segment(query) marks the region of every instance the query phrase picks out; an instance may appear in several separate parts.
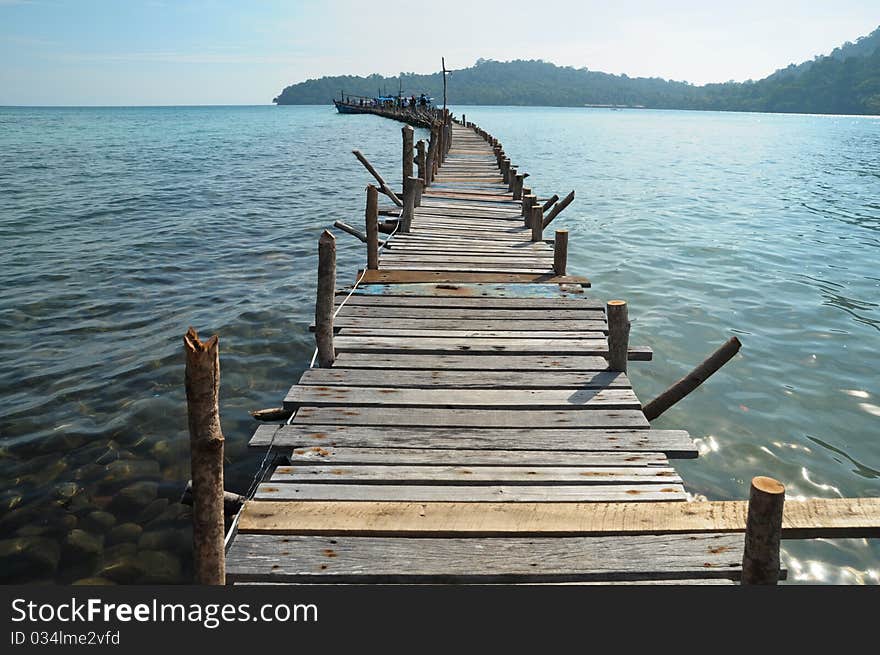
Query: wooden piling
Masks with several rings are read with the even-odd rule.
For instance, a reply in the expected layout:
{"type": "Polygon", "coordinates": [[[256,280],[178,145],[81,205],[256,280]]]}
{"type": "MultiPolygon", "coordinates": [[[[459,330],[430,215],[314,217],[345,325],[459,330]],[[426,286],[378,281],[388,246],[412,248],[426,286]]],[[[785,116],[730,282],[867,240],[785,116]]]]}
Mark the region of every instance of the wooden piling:
{"type": "Polygon", "coordinates": [[[543,238],[543,213],[541,207],[536,204],[530,208],[530,221],[532,233],[532,237],[531,238],[532,242],[540,242],[543,238]]]}
{"type": "Polygon", "coordinates": [[[516,182],[516,178],[518,170],[516,166],[511,166],[508,172],[508,192],[513,192],[516,182]]]}
{"type": "Polygon", "coordinates": [[[401,227],[400,232],[409,234],[414,213],[416,190],[419,179],[414,177],[409,177],[404,179],[404,207],[400,217],[401,227]]]}
{"type": "Polygon", "coordinates": [[[413,147],[414,129],[409,125],[404,125],[402,129],[402,180],[413,176],[413,147]]]}
{"type": "Polygon", "coordinates": [[[186,359],[185,382],[190,439],[193,510],[192,514],[194,571],[196,583],[204,585],[225,585],[224,470],[224,441],[219,418],[219,339],[216,334],[205,342],[201,342],[196,331],[191,326],[184,337],[184,347],[186,359]]]}
{"type": "Polygon", "coordinates": [[[531,209],[536,203],[536,197],[533,193],[526,194],[524,189],[524,195],[522,199],[522,212],[524,219],[524,223],[527,227],[531,225],[531,209]]]}
{"type": "Polygon", "coordinates": [[[367,239],[367,268],[373,270],[378,270],[378,189],[372,185],[368,185],[366,191],[365,228],[367,239]]]}
{"type": "Polygon", "coordinates": [[[315,338],[318,352],[317,361],[319,367],[324,368],[331,367],[335,360],[333,320],[336,273],[336,239],[329,231],[324,230],[319,239],[318,250],[318,280],[315,310],[315,338]]]}
{"type": "Polygon", "coordinates": [[[501,169],[503,182],[505,183],[509,183],[509,178],[511,166],[511,161],[508,157],[504,157],[502,161],[502,165],[501,169]]]}
{"type": "Polygon", "coordinates": [[[513,190],[513,200],[521,200],[522,196],[524,180],[526,176],[523,174],[516,174],[513,190]]]}
{"type": "Polygon", "coordinates": [[[647,419],[652,421],[689,394],[737,354],[741,347],[741,343],[737,337],[731,337],[728,341],[715,351],[687,375],[679,380],[649,403],[644,406],[643,410],[647,419]]]}
{"type": "Polygon", "coordinates": [[[426,169],[426,155],[425,140],[419,140],[416,145],[416,156],[417,176],[425,183],[426,169]]]}
{"type": "Polygon", "coordinates": [[[608,360],[609,370],[623,372],[627,371],[628,349],[630,326],[628,315],[627,302],[620,300],[612,300],[607,302],[606,309],[606,316],[608,324],[608,360]]]}
{"type": "Polygon", "coordinates": [[[416,179],[414,199],[414,207],[417,208],[421,206],[422,199],[422,195],[424,190],[424,181],[420,178],[414,178],[416,179]]]}
{"type": "Polygon", "coordinates": [[[561,229],[555,231],[554,251],[554,274],[561,276],[566,275],[567,259],[568,235],[568,230],[561,229]]]}
{"type": "Polygon", "coordinates": [[[780,573],[780,548],[785,490],[784,485],[772,478],[760,476],[752,479],[748,507],[742,565],[742,575],[741,584],[746,585],[777,585],[780,573]]]}

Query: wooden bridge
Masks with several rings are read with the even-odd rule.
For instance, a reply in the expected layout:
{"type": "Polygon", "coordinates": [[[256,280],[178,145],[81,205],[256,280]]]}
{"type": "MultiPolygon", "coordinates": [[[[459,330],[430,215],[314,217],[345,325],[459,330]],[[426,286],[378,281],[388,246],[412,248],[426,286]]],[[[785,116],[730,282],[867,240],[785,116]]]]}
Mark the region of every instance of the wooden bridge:
{"type": "MultiPolygon", "coordinates": [[[[306,371],[283,400],[292,417],[285,423],[258,427],[250,446],[284,453],[289,460],[267,474],[241,512],[225,558],[228,583],[588,583],[629,582],[720,584],[740,580],[745,560],[751,582],[775,581],[779,571],[779,537],[878,536],[879,499],[788,501],[782,518],[782,486],[764,477],[753,482],[751,502],[691,502],[673,461],[698,455],[686,430],[653,430],[627,376],[628,362],[651,360],[651,349],[629,345],[626,303],[598,301],[585,277],[567,272],[567,231],[545,240],[544,231],[574,197],[537,199],[495,138],[479,128],[444,114],[426,150],[404,127],[403,198],[387,188],[393,211],[379,209],[376,188],[368,189],[365,234],[369,261],[356,286],[337,289],[334,280],[335,243],[329,232],[322,236],[316,324],[319,365],[306,371]],[[397,230],[380,251],[377,233],[397,230]],[[398,219],[379,224],[380,212],[398,219]]],[[[381,188],[389,185],[373,170],[381,188]]]]}

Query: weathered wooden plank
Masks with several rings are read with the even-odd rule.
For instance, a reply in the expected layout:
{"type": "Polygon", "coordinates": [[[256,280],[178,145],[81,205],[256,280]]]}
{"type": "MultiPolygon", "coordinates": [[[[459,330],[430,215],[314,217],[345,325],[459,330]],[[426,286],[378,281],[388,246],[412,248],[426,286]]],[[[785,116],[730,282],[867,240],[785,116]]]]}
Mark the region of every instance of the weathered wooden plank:
{"type": "Polygon", "coordinates": [[[571,466],[492,466],[414,465],[394,464],[316,466],[308,464],[298,464],[291,466],[278,466],[270,478],[270,483],[380,484],[469,485],[540,485],[653,484],[682,483],[681,479],[671,467],[593,467],[571,466]]]}
{"type": "MultiPolygon", "coordinates": [[[[500,339],[551,339],[594,340],[603,338],[606,334],[604,329],[560,331],[542,330],[494,330],[448,329],[444,330],[415,328],[394,328],[390,330],[386,325],[382,328],[345,327],[341,333],[346,336],[386,336],[391,332],[396,337],[436,339],[434,338],[467,338],[479,339],[483,338],[500,339]]],[[[545,322],[544,327],[552,327],[553,323],[545,322]]]]}
{"type": "Polygon", "coordinates": [[[249,581],[320,582],[333,583],[392,583],[396,582],[451,583],[557,582],[613,580],[736,578],[740,571],[741,536],[720,534],[614,537],[510,538],[472,539],[296,536],[240,534],[227,554],[227,578],[228,582],[249,581]]]}
{"type": "Polygon", "coordinates": [[[527,502],[615,502],[686,501],[686,495],[682,486],[674,482],[659,484],[545,485],[480,485],[462,486],[443,484],[435,485],[285,483],[268,482],[259,485],[254,496],[255,500],[377,501],[436,502],[440,501],[471,503],[500,502],[504,503],[527,502]]]}
{"type": "Polygon", "coordinates": [[[534,354],[528,355],[485,355],[473,356],[448,354],[434,355],[430,354],[362,353],[340,353],[337,357],[336,366],[348,368],[392,369],[435,369],[524,372],[573,370],[584,371],[607,371],[607,360],[600,356],[534,354]]]}
{"type": "Polygon", "coordinates": [[[699,452],[686,431],[675,430],[627,429],[546,429],[529,427],[525,423],[518,427],[502,429],[451,427],[376,426],[298,423],[284,426],[260,425],[249,443],[254,447],[266,447],[271,444],[281,448],[331,447],[362,448],[401,448],[575,451],[584,452],[660,452],[671,458],[695,458],[699,452]]]}
{"type": "Polygon", "coordinates": [[[298,425],[348,425],[371,426],[422,427],[444,426],[449,427],[518,428],[525,425],[535,428],[647,429],[649,424],[640,410],[612,410],[598,409],[587,411],[553,410],[469,409],[458,409],[454,410],[416,407],[394,412],[372,407],[320,407],[306,406],[298,409],[292,423],[298,425]]]}
{"type": "MultiPolygon", "coordinates": [[[[352,306],[380,306],[441,308],[488,309],[544,310],[548,309],[565,310],[590,310],[597,313],[594,317],[603,313],[604,304],[592,298],[580,297],[519,298],[470,296],[433,296],[429,295],[422,297],[386,295],[366,295],[362,293],[354,293],[345,304],[352,306]]],[[[336,298],[345,298],[347,293],[339,293],[336,298]]]]}
{"type": "Polygon", "coordinates": [[[464,371],[437,369],[433,370],[393,370],[332,368],[315,368],[306,370],[297,384],[319,386],[414,387],[418,388],[437,387],[456,389],[578,389],[631,388],[630,381],[625,373],[607,371],[591,372],[569,371],[539,371],[523,375],[515,375],[507,371],[464,371]]]}
{"type": "Polygon", "coordinates": [[[479,306],[492,307],[498,299],[510,305],[529,302],[561,299],[565,301],[577,301],[604,311],[604,302],[584,295],[584,290],[579,286],[533,283],[475,283],[453,284],[415,283],[385,284],[367,284],[358,286],[355,290],[346,289],[339,292],[344,295],[353,290],[353,298],[362,296],[394,298],[400,296],[416,298],[430,298],[433,307],[437,298],[475,298],[471,302],[477,302],[479,306]]]}
{"type": "MultiPolygon", "coordinates": [[[[564,332],[606,332],[606,323],[601,320],[555,320],[550,322],[536,318],[528,319],[454,319],[434,318],[419,316],[406,319],[405,325],[414,330],[439,331],[460,330],[542,332],[549,326],[564,332]]],[[[353,328],[367,330],[378,330],[385,334],[398,332],[395,327],[388,327],[396,322],[383,317],[360,317],[339,315],[334,320],[334,328],[338,330],[345,328],[353,328]]],[[[308,328],[314,331],[314,323],[308,328]]]]}
{"type": "MultiPolygon", "coordinates": [[[[534,319],[541,315],[546,321],[567,320],[603,320],[601,311],[589,308],[547,309],[481,309],[477,307],[443,307],[445,300],[438,300],[436,307],[424,306],[403,307],[401,306],[345,304],[338,316],[400,318],[406,318],[487,319],[534,319]]],[[[388,321],[389,326],[393,326],[394,321],[388,321]]]]}
{"type": "Polygon", "coordinates": [[[291,410],[304,405],[319,407],[334,406],[387,408],[389,412],[396,411],[390,408],[407,407],[474,409],[493,408],[566,410],[570,411],[599,409],[640,410],[642,404],[630,388],[561,390],[549,389],[494,389],[420,388],[293,385],[284,400],[284,407],[291,410]]]}
{"type": "Polygon", "coordinates": [[[521,354],[526,353],[600,355],[606,355],[608,347],[605,339],[568,340],[564,339],[504,339],[428,338],[384,337],[369,337],[347,336],[343,332],[333,340],[337,352],[373,352],[402,353],[411,352],[434,353],[459,352],[496,354],[500,353],[521,354]]]}
{"type": "Polygon", "coordinates": [[[420,263],[400,263],[385,265],[380,262],[380,270],[389,271],[422,271],[434,274],[438,272],[457,273],[464,273],[468,274],[475,273],[522,274],[540,274],[552,271],[552,266],[545,266],[489,264],[466,264],[458,265],[452,264],[420,263]]]}
{"type": "MultiPolygon", "coordinates": [[[[538,535],[575,536],[628,536],[654,534],[743,533],[746,525],[747,501],[736,501],[585,504],[555,503],[474,505],[469,503],[352,502],[310,503],[294,502],[247,502],[238,529],[248,532],[267,534],[331,534],[405,536],[468,536],[473,537],[538,535]]],[[[784,507],[782,537],[786,539],[880,537],[880,497],[787,500],[784,507]]]]}
{"type": "Polygon", "coordinates": [[[438,271],[395,271],[367,270],[363,276],[363,284],[432,283],[513,283],[538,282],[545,283],[590,285],[589,279],[583,276],[543,274],[475,273],[454,273],[438,271]]]}
{"type": "Polygon", "coordinates": [[[470,466],[581,466],[594,467],[607,466],[624,467],[663,466],[668,465],[668,459],[662,453],[638,452],[599,452],[518,450],[399,448],[362,448],[328,446],[299,447],[291,451],[289,458],[292,463],[306,463],[333,466],[341,464],[388,464],[470,466]]]}

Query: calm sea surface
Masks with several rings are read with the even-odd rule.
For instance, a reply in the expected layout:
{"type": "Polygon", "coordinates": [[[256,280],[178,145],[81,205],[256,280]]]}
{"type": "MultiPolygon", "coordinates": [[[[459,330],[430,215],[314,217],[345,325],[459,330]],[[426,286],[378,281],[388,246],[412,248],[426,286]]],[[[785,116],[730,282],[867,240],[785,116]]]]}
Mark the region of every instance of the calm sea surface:
{"type": "MultiPolygon", "coordinates": [[[[189,509],[176,502],[189,473],[181,340],[189,324],[221,338],[222,408],[229,490],[246,491],[262,456],[245,448],[255,425],[247,411],[276,405],[310,360],[317,235],[337,218],[359,225],[367,175],[349,152],[358,147],[397,184],[399,178],[400,125],[372,116],[337,116],[331,107],[213,107],[209,108],[0,109],[0,581],[73,581],[97,577],[123,583],[189,580],[189,509]]],[[[656,427],[689,429],[703,450],[700,459],[677,463],[691,493],[711,499],[745,498],[751,476],[764,473],[785,481],[789,498],[880,495],[880,120],[872,118],[623,110],[465,107],[467,116],[499,136],[538,194],[577,192],[577,201],[557,220],[571,231],[569,268],[592,278],[596,296],[629,300],[634,342],[653,346],[656,361],[630,366],[639,397],[647,401],[735,333],[743,342],[742,353],[703,387],[656,422],[656,427]]],[[[792,581],[880,584],[880,543],[861,540],[786,542],[783,551],[792,581]]],[[[339,237],[340,282],[351,282],[364,254],[359,243],[344,234],[339,237]]]]}

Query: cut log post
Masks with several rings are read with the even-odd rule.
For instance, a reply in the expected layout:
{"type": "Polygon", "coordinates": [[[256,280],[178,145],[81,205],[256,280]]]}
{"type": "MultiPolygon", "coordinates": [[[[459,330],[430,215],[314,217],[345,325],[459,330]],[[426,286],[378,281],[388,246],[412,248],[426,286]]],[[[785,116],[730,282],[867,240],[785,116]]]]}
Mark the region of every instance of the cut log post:
{"type": "Polygon", "coordinates": [[[627,368],[630,323],[628,319],[627,302],[620,300],[610,300],[606,306],[606,314],[608,325],[608,362],[610,371],[626,372],[627,368]]]}
{"type": "Polygon", "coordinates": [[[414,213],[416,190],[417,185],[419,182],[418,178],[412,177],[404,179],[404,207],[400,219],[400,232],[409,234],[414,213]]]}
{"type": "Polygon", "coordinates": [[[559,196],[555,194],[545,202],[542,208],[545,213],[549,211],[552,206],[559,200],[559,196]]]}
{"type": "MultiPolygon", "coordinates": [[[[246,500],[245,496],[224,490],[223,497],[223,509],[225,516],[231,517],[238,513],[246,500]]],[[[191,479],[185,487],[180,499],[180,503],[185,505],[192,506],[194,501],[192,492],[193,484],[191,479]]],[[[288,416],[293,412],[286,409],[288,416]]],[[[266,412],[270,410],[257,410],[266,412]]],[[[256,412],[251,412],[252,415],[256,412]]]]}
{"type": "Polygon", "coordinates": [[[253,410],[248,413],[255,419],[259,421],[283,421],[288,419],[292,414],[292,410],[281,408],[266,408],[268,409],[253,410]]]}
{"type": "Polygon", "coordinates": [[[413,176],[413,147],[414,131],[412,127],[408,125],[403,125],[402,130],[402,180],[413,176]]]}
{"type": "Polygon", "coordinates": [[[531,238],[532,242],[540,242],[543,238],[543,213],[541,207],[536,204],[531,207],[530,211],[532,236],[531,238]]]}
{"type": "Polygon", "coordinates": [[[526,226],[530,226],[531,214],[531,208],[536,202],[536,196],[530,193],[526,194],[527,189],[524,189],[524,194],[522,200],[522,212],[524,219],[524,223],[526,226]]]}
{"type": "Polygon", "coordinates": [[[467,127],[466,114],[463,113],[461,119],[461,124],[467,127]]]}
{"type": "Polygon", "coordinates": [[[516,166],[512,166],[508,172],[508,192],[513,192],[516,182],[516,178],[518,170],[516,166]]]}
{"type": "Polygon", "coordinates": [[[415,186],[415,190],[414,207],[419,208],[421,205],[422,200],[422,196],[424,189],[424,181],[420,178],[414,178],[417,180],[415,186]]]}
{"type": "Polygon", "coordinates": [[[554,253],[554,274],[561,276],[566,275],[567,259],[568,235],[568,230],[555,230],[554,253]]]}
{"type": "Polygon", "coordinates": [[[402,202],[398,196],[389,188],[385,181],[381,176],[359,150],[353,150],[352,152],[377,181],[382,192],[386,195],[398,206],[402,206],[402,202]]]}
{"type": "Polygon", "coordinates": [[[373,270],[378,269],[378,250],[379,246],[378,239],[378,189],[372,185],[368,185],[366,191],[365,226],[367,241],[367,268],[373,270]]]}
{"type": "Polygon", "coordinates": [[[335,359],[333,320],[336,273],[336,239],[329,231],[324,230],[319,239],[318,250],[318,280],[315,310],[315,338],[318,352],[317,359],[319,367],[325,368],[333,366],[335,359]]]}
{"type": "Polygon", "coordinates": [[[509,157],[505,157],[502,161],[502,178],[504,183],[509,183],[509,179],[511,166],[511,161],[509,157]]]}
{"type": "Polygon", "coordinates": [[[513,190],[513,200],[521,200],[522,196],[524,180],[526,176],[525,174],[517,174],[515,178],[513,190]]]}
{"type": "Polygon", "coordinates": [[[216,334],[205,342],[199,340],[197,333],[191,326],[184,337],[185,365],[185,383],[191,453],[191,475],[193,482],[193,559],[196,584],[225,585],[224,470],[224,442],[219,415],[219,339],[216,334]]]}
{"type": "Polygon", "coordinates": [[[772,478],[760,476],[752,479],[748,506],[742,565],[741,585],[777,585],[780,573],[780,548],[785,490],[784,485],[772,478]]]}
{"type": "Polygon", "coordinates": [[[419,140],[416,145],[416,156],[417,176],[424,181],[425,180],[426,162],[426,155],[425,140],[419,140]]]}
{"type": "Polygon", "coordinates": [[[351,226],[341,221],[335,221],[333,226],[357,238],[364,243],[368,243],[368,239],[366,235],[362,232],[351,226]]]}
{"type": "Polygon", "coordinates": [[[556,205],[544,219],[544,226],[545,228],[575,199],[575,191],[571,191],[563,200],[556,205]]]}
{"type": "Polygon", "coordinates": [[[653,420],[661,415],[672,406],[683,399],[737,354],[741,347],[741,343],[737,337],[732,337],[686,376],[682,378],[650,402],[644,406],[643,410],[648,421],[653,420]]]}

